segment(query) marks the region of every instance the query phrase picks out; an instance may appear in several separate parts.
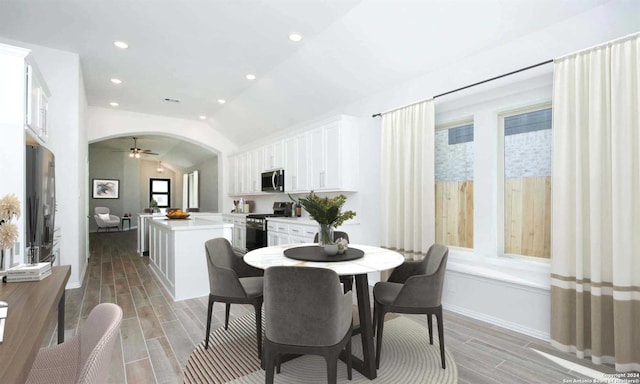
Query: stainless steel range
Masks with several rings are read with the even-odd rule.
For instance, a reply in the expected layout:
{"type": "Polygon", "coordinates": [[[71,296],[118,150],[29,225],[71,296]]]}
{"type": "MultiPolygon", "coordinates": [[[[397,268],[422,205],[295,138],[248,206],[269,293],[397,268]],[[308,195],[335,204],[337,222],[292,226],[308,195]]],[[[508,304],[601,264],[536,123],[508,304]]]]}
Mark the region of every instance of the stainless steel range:
{"type": "Polygon", "coordinates": [[[263,214],[249,214],[246,218],[246,249],[249,251],[267,246],[267,222],[266,218],[271,217],[284,217],[287,209],[287,202],[274,202],[273,207],[273,213],[263,214]]]}

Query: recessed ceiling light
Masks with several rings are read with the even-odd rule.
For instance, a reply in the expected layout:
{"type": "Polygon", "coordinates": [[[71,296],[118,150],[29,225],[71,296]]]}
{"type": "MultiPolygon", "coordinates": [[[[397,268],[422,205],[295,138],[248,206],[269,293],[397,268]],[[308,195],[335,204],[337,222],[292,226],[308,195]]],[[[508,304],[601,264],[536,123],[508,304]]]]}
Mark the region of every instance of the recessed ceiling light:
{"type": "Polygon", "coordinates": [[[110,81],[115,84],[120,84],[123,82],[119,79],[115,78],[111,78],[110,81]]]}
{"type": "Polygon", "coordinates": [[[121,41],[114,41],[113,44],[117,47],[122,49],[126,49],[130,46],[125,42],[121,41]]]}
{"type": "Polygon", "coordinates": [[[115,102],[110,102],[109,104],[114,107],[120,106],[119,105],[119,103],[115,102]]]}
{"type": "Polygon", "coordinates": [[[200,119],[205,120],[207,117],[203,115],[199,116],[200,119]]]}
{"type": "Polygon", "coordinates": [[[164,98],[164,102],[165,101],[173,103],[180,103],[180,100],[179,99],[171,98],[164,98]]]}
{"type": "Polygon", "coordinates": [[[255,80],[256,78],[257,77],[253,74],[247,74],[245,77],[249,80],[255,80]]]}
{"type": "Polygon", "coordinates": [[[297,33],[291,33],[289,36],[289,40],[293,42],[298,42],[302,41],[303,37],[303,36],[297,33]]]}
{"type": "Polygon", "coordinates": [[[225,104],[226,102],[226,100],[224,99],[219,99],[216,101],[220,104],[225,104]]]}

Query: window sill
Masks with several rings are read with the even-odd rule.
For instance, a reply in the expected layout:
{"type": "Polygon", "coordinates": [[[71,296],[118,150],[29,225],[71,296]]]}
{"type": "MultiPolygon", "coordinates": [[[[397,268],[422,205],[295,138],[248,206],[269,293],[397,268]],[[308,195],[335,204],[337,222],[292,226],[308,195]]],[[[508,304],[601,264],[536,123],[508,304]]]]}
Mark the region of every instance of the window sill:
{"type": "Polygon", "coordinates": [[[448,270],[505,282],[526,287],[541,289],[546,291],[550,290],[550,265],[546,263],[506,257],[497,257],[481,256],[476,254],[472,251],[468,251],[463,249],[450,248],[447,266],[448,270]]]}

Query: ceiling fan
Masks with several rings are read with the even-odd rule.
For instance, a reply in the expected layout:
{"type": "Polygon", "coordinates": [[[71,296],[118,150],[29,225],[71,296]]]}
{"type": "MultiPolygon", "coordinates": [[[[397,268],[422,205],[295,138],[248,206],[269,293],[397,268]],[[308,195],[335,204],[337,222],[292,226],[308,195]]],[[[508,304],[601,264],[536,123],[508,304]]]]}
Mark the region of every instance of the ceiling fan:
{"type": "Polygon", "coordinates": [[[138,148],[137,143],[137,138],[133,136],[134,142],[134,147],[130,148],[129,155],[129,157],[134,158],[140,158],[142,154],[143,155],[159,155],[156,153],[152,152],[152,150],[148,149],[142,149],[138,148]]]}

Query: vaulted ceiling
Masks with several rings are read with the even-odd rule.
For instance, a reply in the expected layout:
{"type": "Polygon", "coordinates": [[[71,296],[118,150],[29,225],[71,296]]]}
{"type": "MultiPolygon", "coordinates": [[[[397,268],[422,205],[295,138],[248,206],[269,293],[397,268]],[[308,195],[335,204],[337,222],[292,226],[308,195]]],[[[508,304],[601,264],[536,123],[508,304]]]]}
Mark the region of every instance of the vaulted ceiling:
{"type": "Polygon", "coordinates": [[[1,0],[0,5],[0,36],[76,53],[80,56],[89,105],[110,108],[109,103],[116,100],[119,109],[190,119],[206,116],[205,121],[237,144],[253,141],[260,134],[270,134],[331,111],[338,111],[348,104],[484,50],[506,43],[606,2],[602,0],[231,0],[158,0],[150,1],[114,0],[1,0]],[[301,33],[303,41],[296,43],[287,39],[291,32],[301,33]],[[123,50],[113,47],[114,40],[126,41],[130,48],[123,50]],[[181,103],[168,103],[163,98],[179,99],[181,103]],[[112,84],[111,77],[122,80],[121,85],[112,84]],[[255,81],[244,78],[249,73],[256,75],[255,81]]]}

